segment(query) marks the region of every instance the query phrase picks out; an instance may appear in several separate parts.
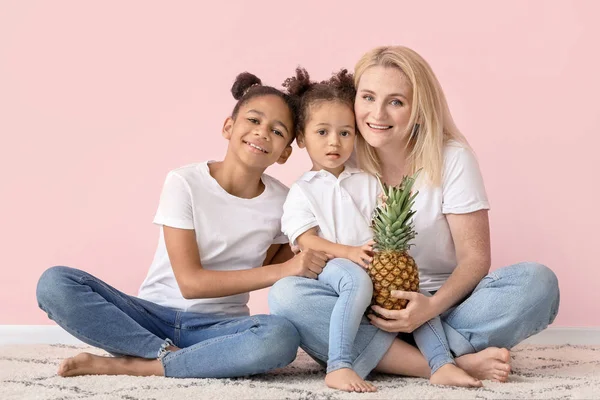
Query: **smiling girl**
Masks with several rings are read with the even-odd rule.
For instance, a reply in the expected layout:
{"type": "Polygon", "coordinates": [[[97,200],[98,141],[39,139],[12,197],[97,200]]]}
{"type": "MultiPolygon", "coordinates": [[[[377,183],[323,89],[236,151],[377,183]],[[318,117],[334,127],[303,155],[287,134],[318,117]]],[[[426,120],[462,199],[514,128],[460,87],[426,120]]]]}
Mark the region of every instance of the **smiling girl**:
{"type": "Polygon", "coordinates": [[[313,277],[322,271],[327,256],[317,252],[306,252],[293,257],[280,230],[282,207],[288,188],[263,172],[269,165],[286,162],[292,151],[290,146],[295,137],[296,99],[262,83],[253,75],[244,72],[237,77],[232,92],[237,102],[231,115],[225,119],[221,134],[229,143],[224,160],[193,164],[171,171],[166,178],[154,221],[160,228],[160,236],[154,259],[137,297],[125,294],[84,271],[65,267],[53,267],[43,273],[36,288],[39,306],[64,329],[84,342],[103,349],[119,357],[105,357],[84,353],[61,362],[58,373],[62,376],[98,374],[156,375],[174,377],[233,377],[260,373],[287,365],[295,358],[299,341],[298,333],[291,323],[280,317],[265,315],[250,316],[246,305],[250,291],[267,287],[285,276],[313,277]]]}

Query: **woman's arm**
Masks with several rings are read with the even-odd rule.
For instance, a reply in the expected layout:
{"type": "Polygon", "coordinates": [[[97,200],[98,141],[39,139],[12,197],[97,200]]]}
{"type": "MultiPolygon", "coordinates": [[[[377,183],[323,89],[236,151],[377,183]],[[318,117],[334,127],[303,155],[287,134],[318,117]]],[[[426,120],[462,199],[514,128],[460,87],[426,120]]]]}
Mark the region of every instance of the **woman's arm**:
{"type": "Polygon", "coordinates": [[[456,251],[457,266],[448,279],[432,298],[437,316],[441,314],[468,296],[482,279],[488,274],[491,264],[490,234],[488,212],[487,210],[480,210],[466,214],[447,214],[446,217],[449,224],[456,251]]]}
{"type": "Polygon", "coordinates": [[[179,287],[184,298],[188,299],[199,298],[213,298],[245,293],[270,286],[278,280],[286,276],[302,276],[314,279],[322,270],[328,258],[323,253],[312,251],[304,252],[284,262],[268,265],[262,268],[254,268],[246,270],[222,271],[207,270],[202,267],[194,230],[173,228],[167,226],[163,226],[164,237],[168,255],[179,287]]]}
{"type": "Polygon", "coordinates": [[[391,292],[394,297],[408,299],[409,303],[406,309],[399,311],[386,310],[377,306],[372,306],[373,310],[389,320],[385,320],[374,316],[369,317],[372,323],[382,329],[391,332],[411,332],[430,319],[439,315],[465,298],[489,271],[491,260],[489,223],[487,210],[481,210],[470,213],[464,214],[446,214],[454,243],[457,260],[457,266],[451,275],[433,297],[427,297],[421,293],[397,291],[391,292]]]}
{"type": "Polygon", "coordinates": [[[332,255],[333,257],[344,258],[348,259],[360,265],[364,268],[367,268],[372,259],[371,253],[372,249],[372,243],[365,244],[364,246],[349,246],[331,242],[318,236],[317,231],[317,226],[306,231],[297,238],[297,242],[302,250],[310,249],[332,255]]]}

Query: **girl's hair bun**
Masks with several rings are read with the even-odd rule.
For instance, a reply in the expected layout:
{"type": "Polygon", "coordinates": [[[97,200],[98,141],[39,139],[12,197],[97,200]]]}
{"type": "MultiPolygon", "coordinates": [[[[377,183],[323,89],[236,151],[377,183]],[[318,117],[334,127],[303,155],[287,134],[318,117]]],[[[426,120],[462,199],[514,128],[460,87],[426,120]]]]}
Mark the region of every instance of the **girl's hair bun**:
{"type": "Polygon", "coordinates": [[[308,73],[305,68],[297,67],[296,70],[296,76],[288,78],[284,81],[283,85],[287,90],[290,95],[300,97],[316,83],[310,81],[310,77],[308,73]]]}
{"type": "Polygon", "coordinates": [[[248,72],[244,72],[239,74],[236,78],[231,90],[234,99],[239,100],[243,97],[252,86],[258,85],[262,84],[261,80],[256,76],[248,72]]]}
{"type": "Polygon", "coordinates": [[[327,81],[323,81],[322,83],[327,84],[340,89],[345,90],[354,90],[354,85],[353,74],[349,73],[347,69],[342,69],[336,73],[327,81]]]}

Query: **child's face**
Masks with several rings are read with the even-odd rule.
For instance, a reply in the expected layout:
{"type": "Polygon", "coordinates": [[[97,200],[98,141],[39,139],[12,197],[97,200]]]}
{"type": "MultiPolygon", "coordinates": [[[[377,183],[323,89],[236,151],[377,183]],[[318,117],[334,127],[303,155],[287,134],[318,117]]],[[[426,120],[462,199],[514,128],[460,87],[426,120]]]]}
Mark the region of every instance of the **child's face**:
{"type": "Polygon", "coordinates": [[[286,103],[276,95],[257,96],[251,99],[239,109],[236,119],[228,118],[225,122],[222,135],[230,141],[227,151],[249,166],[264,169],[276,162],[284,163],[291,153],[292,148],[289,144],[293,137],[293,123],[291,111],[286,103]]]}
{"type": "Polygon", "coordinates": [[[326,170],[337,176],[343,171],[345,163],[352,154],[356,135],[354,112],[349,106],[337,101],[317,104],[311,107],[308,120],[303,133],[303,137],[297,139],[300,147],[306,147],[313,164],[313,170],[326,170]]]}

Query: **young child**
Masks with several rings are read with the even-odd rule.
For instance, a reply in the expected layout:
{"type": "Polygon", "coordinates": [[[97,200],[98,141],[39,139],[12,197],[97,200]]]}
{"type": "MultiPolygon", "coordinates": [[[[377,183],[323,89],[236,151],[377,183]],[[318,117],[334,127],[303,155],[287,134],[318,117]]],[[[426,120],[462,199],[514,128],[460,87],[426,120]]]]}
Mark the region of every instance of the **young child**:
{"type": "Polygon", "coordinates": [[[232,92],[237,102],[230,117],[226,119],[221,133],[229,142],[224,160],[193,164],[171,171],[166,178],[154,222],[160,226],[160,236],[154,259],[137,297],[126,295],[84,271],[65,267],[53,267],[43,273],[36,288],[39,306],[63,328],[84,342],[124,357],[105,357],[84,353],[62,361],[58,373],[62,376],[98,374],[156,375],[174,377],[234,377],[260,373],[286,365],[295,358],[300,339],[295,327],[284,318],[267,315],[248,316],[248,292],[269,286],[284,276],[317,277],[328,258],[322,253],[312,252],[293,258],[280,227],[283,204],[288,188],[263,172],[269,165],[286,162],[292,150],[290,146],[294,139],[297,100],[272,87],[265,86],[253,75],[244,72],[237,77],[232,92]]]}
{"type": "MultiPolygon", "coordinates": [[[[318,278],[333,288],[339,296],[331,314],[329,329],[329,343],[326,384],[330,387],[348,391],[371,392],[377,389],[352,370],[353,356],[353,343],[364,313],[370,303],[373,288],[372,283],[365,270],[372,260],[372,233],[369,225],[381,189],[376,177],[346,164],[354,149],[355,140],[359,133],[356,129],[353,108],[355,93],[352,76],[344,69],[325,82],[313,83],[304,69],[297,69],[296,77],[288,79],[285,83],[289,93],[301,96],[298,125],[297,141],[300,148],[306,148],[313,164],[312,170],[306,173],[292,185],[284,206],[282,229],[292,245],[296,245],[303,251],[310,249],[324,252],[338,258],[330,261],[318,278]]],[[[436,318],[429,321],[414,332],[416,342],[430,364],[433,374],[467,374],[454,364],[440,320],[436,318]]]]}

